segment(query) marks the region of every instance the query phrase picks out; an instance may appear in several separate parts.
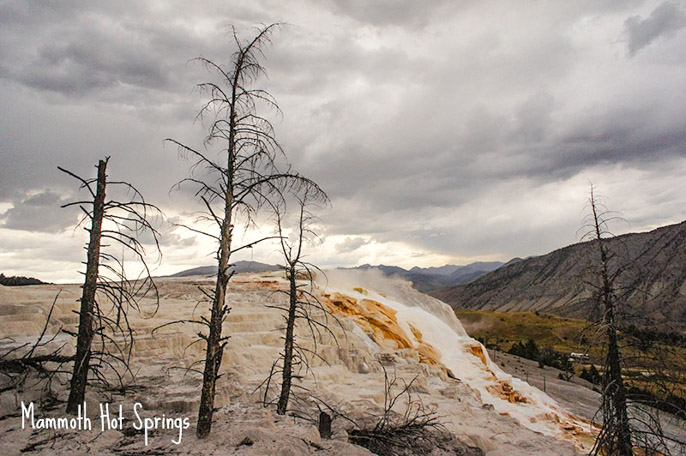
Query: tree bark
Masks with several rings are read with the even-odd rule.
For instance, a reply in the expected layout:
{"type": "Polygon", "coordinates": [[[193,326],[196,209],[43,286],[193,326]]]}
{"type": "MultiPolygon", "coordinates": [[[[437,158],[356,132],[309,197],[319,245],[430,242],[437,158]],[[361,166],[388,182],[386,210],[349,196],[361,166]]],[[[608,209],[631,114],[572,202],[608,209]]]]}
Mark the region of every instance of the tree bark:
{"type": "Polygon", "coordinates": [[[633,456],[632,436],[627,409],[626,390],[622,376],[621,367],[621,359],[618,341],[612,285],[609,278],[607,264],[607,254],[601,246],[603,262],[603,278],[604,284],[603,289],[605,305],[605,323],[607,328],[608,346],[608,351],[606,359],[607,371],[605,378],[605,394],[610,396],[611,405],[616,423],[616,441],[612,443],[619,456],[633,456]]]}
{"type": "Polygon", "coordinates": [[[92,214],[92,222],[90,232],[90,238],[88,246],[86,275],[82,295],[79,316],[79,326],[77,340],[77,346],[67,406],[67,413],[76,414],[80,405],[84,402],[88,376],[92,342],[94,337],[94,313],[95,299],[99,269],[100,247],[105,201],[107,160],[99,160],[98,167],[97,187],[92,214]]]}
{"type": "Polygon", "coordinates": [[[287,321],[286,333],[284,345],[284,361],[282,377],[282,386],[277,408],[277,414],[282,415],[286,414],[292,381],[292,366],[294,343],[294,328],[297,306],[297,296],[296,271],[295,264],[291,264],[288,271],[290,287],[289,293],[290,303],[287,321]]]}
{"type": "Polygon", "coordinates": [[[602,285],[601,298],[604,309],[604,323],[607,329],[608,345],[608,350],[606,358],[606,374],[604,378],[604,393],[603,401],[609,401],[612,417],[604,417],[606,424],[612,418],[616,429],[608,450],[619,456],[633,456],[632,435],[628,416],[626,390],[622,376],[621,361],[621,355],[619,350],[613,280],[611,280],[608,250],[603,241],[601,229],[600,216],[597,211],[593,194],[591,194],[591,202],[596,240],[600,256],[601,275],[602,285]]]}
{"type": "Polygon", "coordinates": [[[318,429],[321,439],[331,439],[332,433],[332,419],[330,415],[323,411],[320,411],[319,419],[318,424],[318,429]]]}
{"type": "Polygon", "coordinates": [[[632,436],[627,409],[626,389],[622,378],[620,360],[617,339],[617,331],[613,328],[608,328],[609,346],[607,360],[608,370],[606,384],[606,391],[611,391],[612,406],[614,410],[617,430],[616,433],[617,437],[616,446],[617,454],[621,456],[633,456],[632,436]]]}
{"type": "Polygon", "coordinates": [[[223,354],[222,325],[226,311],[225,307],[226,291],[230,277],[228,272],[231,249],[232,227],[232,198],[227,197],[225,201],[225,212],[221,230],[217,279],[211,311],[209,330],[207,338],[205,367],[203,373],[203,383],[196,432],[197,438],[204,438],[210,433],[212,424],[216,384],[223,354]]]}

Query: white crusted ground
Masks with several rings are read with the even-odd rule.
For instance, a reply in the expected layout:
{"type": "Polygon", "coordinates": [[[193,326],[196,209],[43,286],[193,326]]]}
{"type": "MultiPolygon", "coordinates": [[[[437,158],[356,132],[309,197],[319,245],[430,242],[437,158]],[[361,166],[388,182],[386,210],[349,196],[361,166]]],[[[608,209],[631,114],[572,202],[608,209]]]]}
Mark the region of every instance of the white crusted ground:
{"type": "MultiPolygon", "coordinates": [[[[259,387],[280,351],[282,315],[265,305],[283,303],[286,296],[275,292],[281,286],[278,276],[242,275],[235,277],[227,301],[232,309],[223,329],[231,336],[225,352],[217,393],[215,421],[210,438],[200,441],[194,436],[195,418],[200,392],[200,376],[182,369],[203,358],[202,343],[193,344],[198,328],[188,324],[165,328],[152,336],[152,329],[171,320],[195,318],[206,310],[204,305],[194,308],[201,295],[197,287],[212,284],[208,279],[160,279],[161,306],[154,316],[146,317],[151,311],[150,301],[145,303],[142,314],[131,318],[137,334],[132,365],[138,386],[112,398],[114,406],[123,405],[128,424],[122,432],[37,431],[21,430],[20,401],[39,400],[39,389],[30,386],[19,392],[5,392],[0,397],[0,444],[3,455],[18,454],[32,444],[40,454],[84,454],[88,452],[100,454],[308,454],[341,455],[369,454],[366,450],[347,443],[346,431],[352,424],[341,418],[334,420],[334,440],[321,440],[314,426],[302,420],[277,416],[271,408],[261,408],[259,387]],[[182,443],[174,445],[179,431],[159,429],[151,435],[148,448],[144,446],[143,435],[133,431],[131,408],[139,401],[148,415],[190,418],[191,428],[184,431],[182,443]]],[[[442,366],[420,363],[416,349],[396,350],[391,344],[374,342],[357,324],[344,317],[332,324],[339,344],[328,337],[318,343],[317,350],[327,363],[314,360],[312,372],[299,385],[359,423],[369,419],[383,405],[383,373],[380,360],[401,379],[416,378],[413,396],[438,412],[446,429],[467,445],[478,447],[489,455],[573,455],[586,440],[582,432],[563,431],[557,420],[571,420],[552,400],[536,389],[514,379],[514,388],[529,400],[525,403],[511,403],[488,392],[488,370],[500,380],[513,380],[487,359],[485,364],[464,348],[474,344],[446,305],[414,291],[406,284],[385,280],[372,274],[360,276],[330,274],[327,286],[351,297],[373,299],[396,311],[399,325],[408,332],[410,322],[440,354],[442,366]],[[457,379],[446,376],[447,367],[457,379]]],[[[0,354],[11,346],[34,340],[41,330],[50,304],[58,290],[62,289],[48,333],[54,333],[61,328],[75,330],[78,285],[0,288],[0,334],[3,338],[0,354]]],[[[104,399],[91,392],[88,409],[99,431],[98,404],[104,399]]],[[[300,412],[315,416],[312,401],[302,401],[300,412]]],[[[40,410],[41,414],[62,417],[64,404],[51,411],[40,410]]],[[[314,348],[303,327],[298,334],[304,346],[314,348]]],[[[64,341],[71,344],[69,337],[60,335],[51,345],[64,341]]],[[[66,399],[65,388],[57,386],[60,399],[66,399]]]]}

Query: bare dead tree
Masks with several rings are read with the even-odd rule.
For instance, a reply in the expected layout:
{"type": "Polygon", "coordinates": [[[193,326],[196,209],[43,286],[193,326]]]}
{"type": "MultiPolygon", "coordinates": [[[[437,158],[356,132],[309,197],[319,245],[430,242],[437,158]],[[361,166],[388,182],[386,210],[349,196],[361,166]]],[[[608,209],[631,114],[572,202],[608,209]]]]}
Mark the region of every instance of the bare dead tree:
{"type": "Polygon", "coordinates": [[[377,455],[390,456],[413,454],[430,454],[446,432],[436,411],[427,407],[417,398],[412,395],[412,387],[417,377],[408,382],[397,378],[396,373],[390,374],[382,364],[384,375],[384,405],[381,413],[370,426],[356,425],[356,429],[349,431],[349,441],[366,448],[377,455]],[[404,408],[400,411],[396,410],[404,403],[404,408]]]}
{"type": "Polygon", "coordinates": [[[606,331],[607,341],[607,353],[605,363],[605,370],[602,399],[603,425],[596,444],[598,451],[624,456],[633,456],[632,436],[627,406],[626,389],[622,376],[621,357],[618,341],[617,307],[617,296],[615,288],[615,280],[617,276],[610,271],[610,262],[611,256],[604,239],[608,233],[606,221],[599,209],[598,202],[592,187],[589,202],[591,212],[592,238],[597,248],[598,262],[598,280],[596,298],[604,316],[602,321],[606,331]]]}
{"type": "Polygon", "coordinates": [[[265,386],[263,404],[270,404],[269,392],[274,376],[281,374],[281,388],[277,403],[277,413],[283,416],[287,412],[294,379],[306,375],[310,368],[310,358],[318,358],[325,362],[318,353],[318,341],[326,334],[338,345],[337,337],[328,325],[330,321],[340,323],[319,300],[314,292],[315,274],[325,275],[317,266],[304,260],[305,255],[303,249],[307,241],[318,238],[312,226],[317,219],[311,212],[311,207],[328,200],[324,193],[307,188],[302,195],[294,195],[299,209],[292,242],[285,233],[284,226],[285,205],[274,208],[281,250],[285,264],[284,269],[289,286],[287,290],[278,291],[288,296],[288,306],[268,305],[268,307],[278,309],[284,313],[284,350],[273,364],[268,377],[261,386],[265,386]],[[314,349],[306,348],[299,343],[295,334],[296,325],[300,320],[309,330],[314,349]]]}
{"type": "Polygon", "coordinates": [[[67,409],[68,413],[77,413],[79,406],[83,403],[87,384],[92,380],[107,386],[111,385],[104,371],[114,372],[121,385],[123,380],[122,372],[130,372],[129,361],[135,335],[128,321],[128,310],[140,310],[139,299],[145,296],[152,296],[155,301],[155,312],[159,301],[159,296],[147,262],[145,248],[137,238],[144,233],[150,233],[156,250],[159,255],[158,231],[151,225],[150,216],[160,213],[159,209],[146,201],[138,190],[128,182],[109,180],[107,176],[108,157],[98,162],[97,177],[85,179],[68,170],[58,167],[61,171],[78,180],[81,184],[80,189],[88,191],[88,199],[67,203],[61,207],[79,206],[83,214],[79,225],[90,222],[84,229],[89,233],[86,268],[79,313],[79,327],[76,335],[76,348],[67,409]],[[108,245],[118,245],[134,255],[135,259],[142,265],[142,272],[135,278],[127,277],[121,260],[115,255],[108,252],[108,245]],[[111,190],[116,194],[123,191],[122,199],[109,197],[105,194],[111,190]]]}
{"type": "Polygon", "coordinates": [[[198,334],[206,343],[203,381],[196,433],[200,439],[207,436],[211,430],[216,385],[224,350],[228,337],[222,334],[222,324],[230,310],[225,301],[227,288],[232,275],[229,271],[232,254],[275,236],[270,236],[236,248],[234,242],[234,227],[241,217],[247,227],[253,226],[257,214],[266,202],[281,200],[284,192],[309,187],[315,192],[320,190],[314,182],[290,171],[288,167],[283,172],[278,165],[286,158],[274,135],[274,130],[269,120],[257,113],[258,105],[280,112],[277,104],[269,92],[251,87],[266,71],[260,62],[264,49],[270,42],[270,35],[279,24],[272,24],[258,30],[256,36],[246,41],[240,40],[234,28],[233,39],[236,50],[227,66],[223,66],[205,58],[196,58],[215,76],[217,81],[199,84],[199,89],[209,95],[209,99],[200,110],[198,119],[212,119],[203,146],[220,145],[220,150],[215,160],[206,151],[202,152],[173,139],[166,140],[178,146],[181,155],[193,158],[195,162],[191,169],[191,175],[178,184],[190,183],[197,187],[196,195],[202,203],[204,211],[197,222],[209,222],[218,230],[217,234],[198,227],[185,226],[191,231],[212,238],[217,244],[217,280],[213,290],[202,290],[209,304],[210,316],[187,322],[201,324],[207,332],[198,334]]]}
{"type": "MultiPolygon", "coordinates": [[[[640,291],[630,284],[625,286],[621,280],[626,268],[619,266],[628,263],[616,260],[618,252],[611,249],[608,242],[612,235],[608,227],[608,222],[617,218],[603,206],[592,185],[588,205],[590,213],[586,222],[587,232],[584,237],[592,242],[596,250],[595,266],[592,270],[593,279],[588,283],[592,287],[596,310],[601,315],[591,326],[604,333],[605,351],[604,374],[602,378],[601,404],[602,426],[591,453],[593,455],[609,454],[623,456],[633,456],[639,448],[642,454],[671,454],[674,448],[686,449],[686,440],[676,435],[671,435],[663,427],[664,418],[660,413],[663,398],[676,398],[678,394],[683,395],[684,391],[674,392],[674,384],[679,385],[679,373],[684,367],[673,357],[671,351],[663,345],[649,357],[646,347],[636,347],[636,339],[628,329],[637,321],[637,316],[629,306],[627,297],[640,291]],[[627,374],[637,371],[647,380],[646,384],[661,391],[661,394],[647,394],[644,390],[635,388],[627,380],[627,374]]],[[[674,403],[670,412],[685,413],[674,403]]]]}
{"type": "MultiPolygon", "coordinates": [[[[48,401],[54,400],[52,389],[52,382],[57,374],[68,373],[61,366],[74,360],[74,356],[67,356],[62,353],[65,344],[54,347],[50,347],[60,333],[61,328],[51,336],[46,335],[51,322],[53,311],[61,292],[61,289],[55,297],[50,307],[41,333],[33,344],[27,343],[20,344],[10,348],[0,354],[0,376],[3,380],[0,384],[0,393],[11,390],[15,390],[22,387],[32,378],[36,379],[35,385],[42,384],[41,391],[41,399],[48,401]]],[[[14,342],[11,338],[3,338],[2,341],[10,345],[14,342]]]]}

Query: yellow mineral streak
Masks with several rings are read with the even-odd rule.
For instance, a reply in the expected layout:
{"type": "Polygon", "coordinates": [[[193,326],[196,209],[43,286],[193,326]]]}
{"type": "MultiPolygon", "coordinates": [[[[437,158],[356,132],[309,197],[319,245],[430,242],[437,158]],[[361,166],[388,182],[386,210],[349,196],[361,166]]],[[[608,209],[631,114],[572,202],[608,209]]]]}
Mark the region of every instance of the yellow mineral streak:
{"type": "Polygon", "coordinates": [[[413,348],[412,340],[398,324],[395,311],[374,300],[368,299],[358,300],[340,293],[336,292],[329,294],[324,292],[322,302],[326,304],[333,313],[345,316],[353,320],[380,345],[387,345],[386,341],[393,341],[396,349],[413,348]]]}
{"type": "MultiPolygon", "coordinates": [[[[411,324],[409,324],[410,329],[417,343],[417,349],[419,357],[420,362],[427,364],[436,365],[440,365],[440,354],[437,349],[430,344],[423,341],[423,334],[415,327],[411,324]]],[[[452,371],[450,374],[452,375],[452,371]]]]}
{"type": "MultiPolygon", "coordinates": [[[[344,316],[353,320],[380,345],[388,346],[389,341],[394,349],[416,349],[420,363],[442,366],[440,352],[432,345],[424,341],[422,333],[414,325],[409,325],[413,336],[409,336],[400,326],[396,317],[397,312],[377,301],[367,298],[359,300],[338,292],[332,293],[323,293],[321,301],[326,304],[333,313],[344,316]]],[[[359,293],[366,295],[368,291],[362,288],[353,288],[359,293]]],[[[448,375],[454,377],[453,373],[448,371],[448,375]]]]}
{"type": "MultiPolygon", "coordinates": [[[[410,325],[412,336],[400,327],[396,316],[397,312],[377,301],[366,298],[359,300],[335,291],[334,293],[323,293],[322,302],[326,304],[333,313],[345,316],[353,320],[380,345],[388,347],[389,340],[395,349],[413,349],[417,350],[420,362],[433,365],[441,365],[439,352],[431,345],[423,341],[422,334],[418,329],[410,325]]],[[[362,294],[366,294],[366,290],[359,288],[354,290],[362,294]]]]}
{"type": "Polygon", "coordinates": [[[483,349],[481,345],[472,345],[468,347],[469,353],[479,358],[484,366],[487,366],[487,359],[483,351],[483,349]]]}
{"type": "Polygon", "coordinates": [[[488,366],[487,358],[485,353],[484,353],[482,345],[474,345],[468,346],[466,351],[475,357],[479,358],[484,367],[483,368],[489,375],[488,379],[497,382],[498,380],[497,376],[493,372],[488,366]]]}

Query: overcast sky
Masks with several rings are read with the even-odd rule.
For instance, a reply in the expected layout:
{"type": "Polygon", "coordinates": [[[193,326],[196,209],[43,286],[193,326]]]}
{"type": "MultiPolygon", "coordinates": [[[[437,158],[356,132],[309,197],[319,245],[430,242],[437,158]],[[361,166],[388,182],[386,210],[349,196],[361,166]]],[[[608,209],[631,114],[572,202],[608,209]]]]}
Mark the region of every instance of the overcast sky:
{"type": "MultiPolygon", "coordinates": [[[[77,183],[58,171],[58,165],[91,177],[98,159],[110,155],[110,178],[129,180],[164,211],[161,274],[212,263],[213,245],[172,224],[192,220],[192,212],[201,208],[185,193],[169,189],[187,174],[189,166],[164,139],[170,137],[200,147],[205,126],[193,120],[205,97],[192,89],[210,76],[200,65],[187,62],[198,55],[225,63],[233,49],[227,32],[231,23],[247,39],[257,25],[280,21],[290,24],[277,30],[263,60],[270,78],[258,81],[280,104],[284,117],[274,119],[277,135],[295,169],[315,179],[331,196],[332,206],[319,212],[322,243],[310,247],[309,259],[326,267],[384,263],[408,267],[499,260],[542,254],[578,241],[590,180],[609,206],[628,221],[612,226],[616,233],[647,230],[686,219],[686,4],[682,1],[418,1],[414,0],[242,1],[60,1],[5,0],[0,5],[0,273],[36,276],[45,280],[77,280],[85,257],[83,231],[74,229],[79,214],[58,207],[77,195],[77,183]]],[[[240,258],[278,263],[275,247],[266,245],[240,258]]]]}

